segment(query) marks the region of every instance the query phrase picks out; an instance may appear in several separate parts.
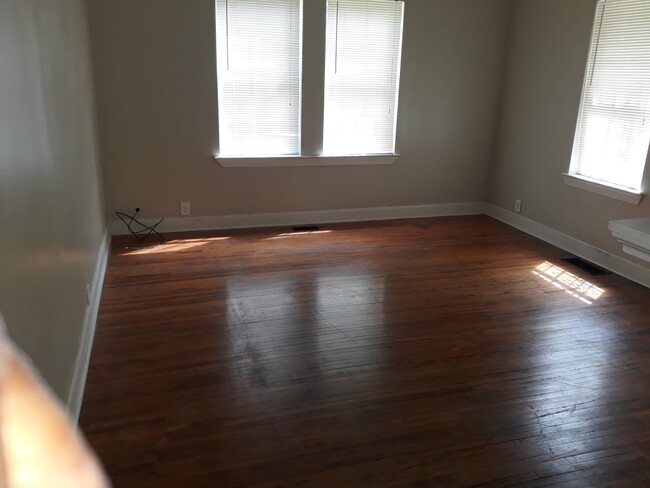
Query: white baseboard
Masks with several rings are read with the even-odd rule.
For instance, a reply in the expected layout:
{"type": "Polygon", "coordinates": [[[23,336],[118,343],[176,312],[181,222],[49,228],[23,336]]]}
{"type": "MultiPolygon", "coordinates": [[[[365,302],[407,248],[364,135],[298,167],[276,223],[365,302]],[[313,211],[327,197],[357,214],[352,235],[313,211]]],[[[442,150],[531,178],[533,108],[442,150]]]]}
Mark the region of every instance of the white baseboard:
{"type": "MultiPolygon", "coordinates": [[[[161,232],[193,231],[242,228],[269,227],[291,225],[332,223],[428,217],[483,214],[485,206],[484,202],[466,202],[464,203],[454,203],[402,206],[397,206],[294,212],[186,217],[174,217],[166,218],[156,229],[161,232]]],[[[128,231],[124,223],[117,219],[109,222],[108,226],[109,232],[113,235],[127,235],[128,231]]],[[[140,219],[147,225],[153,225],[158,219],[140,219]]]]}
{"type": "Polygon", "coordinates": [[[650,269],[619,257],[551,228],[515,213],[493,204],[485,204],[485,213],[490,216],[520,230],[573,254],[637,283],[650,288],[650,269]]]}
{"type": "Polygon", "coordinates": [[[99,249],[95,268],[90,287],[89,300],[84,317],[82,333],[67,401],[67,407],[68,413],[73,422],[77,423],[80,413],[95,331],[97,318],[110,246],[110,234],[105,232],[99,249]]]}
{"type": "MultiPolygon", "coordinates": [[[[516,228],[622,276],[650,288],[650,270],[551,228],[491,203],[479,202],[452,203],[405,206],[397,206],[294,212],[186,217],[172,217],[164,219],[157,229],[161,232],[191,231],[315,224],[446,216],[486,214],[516,228]]],[[[108,222],[108,231],[113,235],[127,235],[128,231],[123,223],[118,219],[108,222]]],[[[147,225],[153,225],[158,219],[141,219],[147,225]]]]}

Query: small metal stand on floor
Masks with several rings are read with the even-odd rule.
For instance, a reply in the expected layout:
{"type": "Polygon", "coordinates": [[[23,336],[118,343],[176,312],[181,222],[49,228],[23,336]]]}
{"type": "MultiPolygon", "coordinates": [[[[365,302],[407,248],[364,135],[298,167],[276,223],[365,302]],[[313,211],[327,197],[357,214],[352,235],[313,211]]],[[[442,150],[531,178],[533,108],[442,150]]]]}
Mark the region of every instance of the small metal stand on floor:
{"type": "Polygon", "coordinates": [[[165,241],[164,236],[157,231],[156,228],[165,218],[162,218],[152,225],[147,225],[138,220],[136,217],[140,210],[140,208],[136,208],[134,214],[130,215],[120,212],[114,212],[117,216],[126,226],[129,232],[139,241],[143,241],[153,233],[159,237],[161,241],[165,241]],[[136,231],[133,227],[134,224],[140,227],[136,231]]]}

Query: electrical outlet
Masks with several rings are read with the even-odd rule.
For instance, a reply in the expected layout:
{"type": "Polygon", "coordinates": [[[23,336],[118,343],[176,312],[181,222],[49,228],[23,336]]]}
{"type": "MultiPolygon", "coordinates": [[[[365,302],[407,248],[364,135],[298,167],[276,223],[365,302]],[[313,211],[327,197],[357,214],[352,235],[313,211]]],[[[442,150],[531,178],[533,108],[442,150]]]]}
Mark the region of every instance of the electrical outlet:
{"type": "Polygon", "coordinates": [[[515,203],[515,207],[514,209],[516,213],[521,213],[522,203],[522,201],[520,200],[516,200],[515,203]]]}
{"type": "Polygon", "coordinates": [[[91,301],[90,292],[90,284],[87,283],[86,286],[86,297],[87,305],[90,305],[90,299],[91,301]]]}
{"type": "Polygon", "coordinates": [[[181,215],[184,216],[188,216],[192,213],[191,212],[190,202],[181,202],[181,215]]]}

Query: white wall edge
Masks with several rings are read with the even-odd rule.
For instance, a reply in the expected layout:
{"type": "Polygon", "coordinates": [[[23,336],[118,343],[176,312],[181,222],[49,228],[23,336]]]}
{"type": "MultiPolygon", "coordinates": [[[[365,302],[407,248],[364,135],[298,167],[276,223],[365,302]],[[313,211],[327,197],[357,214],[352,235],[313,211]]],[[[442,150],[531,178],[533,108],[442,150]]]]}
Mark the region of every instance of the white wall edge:
{"type": "Polygon", "coordinates": [[[111,235],[105,230],[98,253],[89,293],[90,300],[85,312],[80,343],[75,363],[74,371],[67,400],[67,408],[69,416],[74,423],[78,422],[81,409],[93,342],[106,269],[109,255],[111,235]]]}
{"type": "MultiPolygon", "coordinates": [[[[283,226],[290,225],[314,224],[382,220],[428,217],[483,214],[485,207],[484,202],[466,202],[462,203],[451,203],[404,206],[397,206],[293,212],[253,214],[227,215],[190,217],[173,217],[167,218],[155,229],[162,233],[171,232],[246,228],[283,226]]],[[[109,232],[113,235],[128,235],[128,231],[123,223],[116,219],[108,223],[109,232]]],[[[148,226],[156,223],[158,219],[139,219],[148,226]]]]}
{"type": "Polygon", "coordinates": [[[628,261],[554,229],[493,204],[486,204],[486,214],[511,226],[575,255],[580,257],[621,276],[644,286],[650,288],[650,270],[640,265],[628,261]]]}

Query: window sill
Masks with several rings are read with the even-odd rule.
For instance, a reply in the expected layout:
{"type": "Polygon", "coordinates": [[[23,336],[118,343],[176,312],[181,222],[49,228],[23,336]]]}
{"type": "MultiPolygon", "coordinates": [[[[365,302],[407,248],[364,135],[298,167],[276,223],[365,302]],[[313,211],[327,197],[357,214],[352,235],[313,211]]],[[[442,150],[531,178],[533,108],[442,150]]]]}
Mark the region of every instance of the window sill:
{"type": "Polygon", "coordinates": [[[564,174],[565,182],[566,185],[589,191],[625,202],[635,205],[639,204],[643,197],[643,193],[615,185],[607,184],[601,181],[575,174],[564,174]]]}
{"type": "Polygon", "coordinates": [[[249,157],[225,157],[215,156],[216,161],[223,167],[288,167],[311,166],[335,166],[358,165],[388,165],[393,163],[399,158],[399,154],[380,154],[374,155],[370,154],[368,155],[334,155],[330,156],[326,155],[320,156],[271,156],[265,157],[261,156],[249,157]]]}

